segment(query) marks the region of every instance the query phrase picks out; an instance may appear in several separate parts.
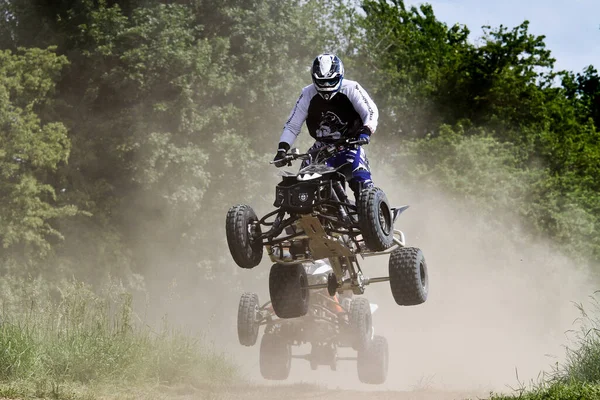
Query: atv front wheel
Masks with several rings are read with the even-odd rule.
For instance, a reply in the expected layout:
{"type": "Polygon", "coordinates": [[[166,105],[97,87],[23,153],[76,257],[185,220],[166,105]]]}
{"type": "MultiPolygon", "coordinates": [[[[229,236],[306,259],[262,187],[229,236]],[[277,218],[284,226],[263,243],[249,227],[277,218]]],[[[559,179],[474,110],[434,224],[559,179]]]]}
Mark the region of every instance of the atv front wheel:
{"type": "Polygon", "coordinates": [[[258,320],[259,314],[259,302],[258,295],[254,293],[243,293],[240,299],[238,310],[237,324],[238,338],[241,345],[248,346],[252,346],[256,344],[259,331],[260,321],[258,320]]]}
{"type": "Polygon", "coordinates": [[[359,226],[366,245],[372,251],[384,251],[393,245],[393,219],[390,205],[385,194],[380,188],[374,187],[370,187],[361,191],[359,201],[358,208],[359,226]]]}
{"type": "Polygon", "coordinates": [[[294,318],[304,316],[308,310],[309,296],[308,281],[306,271],[303,265],[299,264],[290,265],[274,264],[270,270],[269,281],[269,291],[274,312],[280,318],[294,318]]]}
{"type": "Polygon", "coordinates": [[[231,255],[238,266],[245,269],[249,269],[253,268],[259,264],[262,258],[263,252],[262,242],[256,239],[261,235],[260,225],[257,224],[258,219],[253,209],[247,205],[237,205],[229,209],[226,219],[226,232],[227,240],[231,255]]]}
{"type": "Polygon", "coordinates": [[[349,323],[352,347],[356,350],[362,350],[367,348],[370,344],[372,336],[372,318],[370,304],[367,298],[361,297],[354,297],[350,303],[349,314],[349,323]]]}
{"type": "Polygon", "coordinates": [[[291,362],[292,358],[291,353],[291,346],[289,342],[275,334],[265,334],[262,338],[260,347],[259,362],[260,371],[263,378],[270,380],[284,380],[288,378],[291,368],[291,362]]]}
{"type": "Polygon", "coordinates": [[[423,253],[420,249],[412,247],[403,247],[395,250],[391,253],[389,261],[389,269],[390,285],[393,296],[397,304],[403,306],[410,306],[422,304],[426,301],[428,295],[429,285],[427,266],[423,253]]]}
{"type": "Polygon", "coordinates": [[[381,336],[375,336],[369,348],[358,352],[357,363],[357,370],[359,379],[362,383],[371,384],[382,384],[386,381],[389,361],[388,346],[387,340],[381,336]]]}

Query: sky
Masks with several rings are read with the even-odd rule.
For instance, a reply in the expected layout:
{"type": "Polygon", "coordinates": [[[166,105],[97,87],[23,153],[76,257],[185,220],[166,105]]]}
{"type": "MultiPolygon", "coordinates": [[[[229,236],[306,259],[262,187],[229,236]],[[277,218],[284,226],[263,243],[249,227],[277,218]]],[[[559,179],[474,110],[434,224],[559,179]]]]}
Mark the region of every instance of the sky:
{"type": "Polygon", "coordinates": [[[501,24],[511,28],[526,20],[530,21],[529,32],[535,35],[545,35],[546,47],[552,52],[552,56],[556,59],[555,68],[559,70],[568,70],[581,73],[588,65],[593,65],[596,69],[600,69],[600,0],[456,0],[404,0],[407,6],[425,3],[431,4],[437,19],[451,26],[457,23],[466,25],[471,30],[471,39],[475,40],[483,34],[481,26],[486,25],[497,27],[501,24]]]}

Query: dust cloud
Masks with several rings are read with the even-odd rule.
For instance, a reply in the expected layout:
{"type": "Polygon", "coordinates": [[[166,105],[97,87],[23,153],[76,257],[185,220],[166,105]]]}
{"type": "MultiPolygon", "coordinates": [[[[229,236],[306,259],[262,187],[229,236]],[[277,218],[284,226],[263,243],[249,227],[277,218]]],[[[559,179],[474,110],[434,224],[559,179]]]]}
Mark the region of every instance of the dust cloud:
{"type": "MultiPolygon", "coordinates": [[[[396,178],[376,176],[376,184],[384,189],[393,205],[411,204],[410,208],[399,217],[395,227],[405,232],[408,245],[422,248],[427,261],[430,280],[430,294],[426,304],[413,307],[400,307],[395,304],[388,283],[374,284],[368,287],[365,295],[380,306],[373,318],[376,333],[388,338],[390,353],[389,375],[385,385],[373,386],[358,383],[355,362],[340,363],[337,372],[331,372],[327,366],[311,372],[307,362],[294,359],[288,383],[305,382],[336,388],[367,390],[469,390],[477,393],[504,392],[536,381],[564,356],[565,332],[570,329],[578,313],[572,302],[584,300],[595,288],[587,271],[556,251],[548,241],[533,241],[515,215],[506,215],[501,226],[493,225],[472,205],[439,192],[401,185],[396,178]]],[[[258,346],[247,348],[239,346],[235,338],[228,348],[232,349],[251,380],[268,384],[258,374],[258,346]]],[[[371,277],[387,275],[388,256],[367,258],[362,264],[364,273],[371,277]]],[[[268,300],[265,276],[264,287],[256,288],[262,300],[268,300]]],[[[340,355],[353,355],[351,351],[340,349],[340,355]]],[[[294,348],[296,354],[310,349],[294,348]]]]}
{"type": "MultiPolygon", "coordinates": [[[[390,340],[390,366],[389,385],[451,389],[477,389],[503,391],[537,379],[541,372],[563,358],[566,331],[578,315],[571,301],[582,301],[594,290],[587,272],[556,251],[546,242],[533,242],[515,217],[507,214],[501,227],[492,224],[472,205],[439,193],[402,190],[391,180],[383,178],[378,184],[382,186],[393,204],[407,203],[412,205],[398,220],[397,227],[406,233],[408,245],[422,248],[428,264],[430,280],[430,293],[427,303],[414,307],[397,307],[387,286],[371,286],[367,296],[382,307],[374,319],[375,327],[390,340]]],[[[387,260],[370,259],[365,271],[386,274],[387,260]]]]}
{"type": "MultiPolygon", "coordinates": [[[[255,384],[276,385],[303,382],[329,388],[414,391],[426,390],[467,391],[472,393],[509,392],[520,385],[535,381],[564,357],[565,333],[579,314],[571,302],[582,302],[596,289],[586,267],[577,265],[553,248],[550,242],[532,239],[523,223],[513,215],[506,214],[501,225],[489,223],[485,214],[472,204],[439,191],[411,186],[396,176],[386,176],[374,170],[375,183],[385,191],[392,205],[410,204],[410,208],[399,217],[395,226],[406,234],[407,244],[423,249],[429,269],[430,291],[428,301],[421,306],[401,307],[394,302],[388,283],[378,283],[367,287],[366,296],[380,307],[373,316],[375,333],[387,337],[390,353],[389,375],[385,384],[376,386],[362,384],[358,381],[355,361],[341,361],[335,373],[324,366],[313,372],[305,360],[293,360],[290,378],[282,383],[265,381],[260,377],[258,361],[260,339],[254,347],[243,347],[237,341],[236,320],[239,297],[244,290],[258,293],[261,302],[267,302],[269,261],[265,257],[261,265],[252,270],[240,270],[230,258],[224,235],[206,247],[210,255],[217,253],[228,259],[225,273],[233,275],[235,284],[224,284],[217,280],[199,282],[196,291],[182,291],[172,298],[165,294],[161,309],[155,313],[169,312],[172,321],[200,329],[208,343],[218,351],[223,351],[241,367],[242,377],[255,384]]],[[[362,263],[364,273],[371,277],[387,275],[388,255],[367,258],[362,263]]],[[[260,215],[269,211],[271,198],[266,194],[264,204],[254,205],[260,215]]],[[[349,349],[339,349],[340,356],[356,355],[349,349]]],[[[294,355],[310,351],[307,347],[293,349],[294,355]]],[[[275,172],[267,169],[265,174],[276,183],[275,172]]],[[[223,221],[227,209],[228,203],[223,210],[223,221]]]]}

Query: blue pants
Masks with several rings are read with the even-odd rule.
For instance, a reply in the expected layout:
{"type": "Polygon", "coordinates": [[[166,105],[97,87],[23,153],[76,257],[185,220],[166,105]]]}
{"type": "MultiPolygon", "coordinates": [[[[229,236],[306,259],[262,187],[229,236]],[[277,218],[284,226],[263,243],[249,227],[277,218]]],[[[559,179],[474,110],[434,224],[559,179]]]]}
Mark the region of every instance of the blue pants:
{"type": "MultiPolygon", "coordinates": [[[[369,164],[364,150],[361,146],[356,149],[352,149],[346,150],[326,160],[327,165],[336,168],[348,162],[352,163],[352,178],[349,183],[352,190],[354,191],[355,197],[358,201],[358,195],[361,189],[373,186],[369,164]]],[[[308,151],[310,153],[324,146],[321,142],[315,142],[308,151]]]]}

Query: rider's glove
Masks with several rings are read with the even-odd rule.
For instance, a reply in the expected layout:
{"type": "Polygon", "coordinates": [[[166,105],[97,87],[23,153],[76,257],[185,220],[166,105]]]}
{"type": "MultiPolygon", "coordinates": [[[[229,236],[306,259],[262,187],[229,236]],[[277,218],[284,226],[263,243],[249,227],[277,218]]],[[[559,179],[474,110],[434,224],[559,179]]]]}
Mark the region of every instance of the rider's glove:
{"type": "Polygon", "coordinates": [[[370,140],[371,133],[372,133],[369,127],[365,125],[362,126],[362,127],[358,129],[357,134],[358,140],[362,142],[363,145],[369,144],[370,140]]]}
{"type": "Polygon", "coordinates": [[[286,164],[290,165],[291,163],[284,160],[290,147],[289,143],[284,142],[280,142],[278,150],[274,158],[273,163],[277,168],[279,168],[285,166],[286,164]]]}

